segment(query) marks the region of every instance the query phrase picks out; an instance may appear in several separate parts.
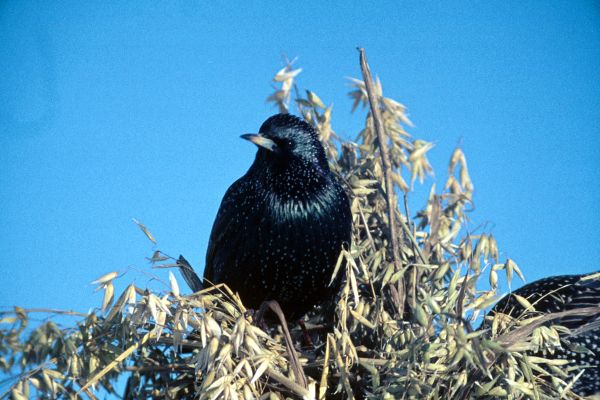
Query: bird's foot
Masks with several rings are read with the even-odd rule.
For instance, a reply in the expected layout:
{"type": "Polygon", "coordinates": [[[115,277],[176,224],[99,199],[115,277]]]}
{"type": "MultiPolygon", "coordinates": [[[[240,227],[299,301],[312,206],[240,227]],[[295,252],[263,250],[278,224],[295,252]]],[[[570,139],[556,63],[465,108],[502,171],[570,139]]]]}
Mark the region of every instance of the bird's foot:
{"type": "Polygon", "coordinates": [[[302,346],[312,351],[315,349],[313,341],[306,326],[304,322],[305,321],[301,319],[297,321],[302,331],[302,346]]]}

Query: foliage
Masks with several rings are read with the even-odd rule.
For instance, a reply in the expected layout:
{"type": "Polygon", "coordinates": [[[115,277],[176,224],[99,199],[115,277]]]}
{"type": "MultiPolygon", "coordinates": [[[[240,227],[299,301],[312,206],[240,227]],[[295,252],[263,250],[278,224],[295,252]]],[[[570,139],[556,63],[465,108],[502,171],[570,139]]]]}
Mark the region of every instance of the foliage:
{"type": "MultiPolygon", "coordinates": [[[[2,396],[20,399],[37,395],[44,398],[93,398],[99,387],[115,395],[114,382],[121,376],[129,376],[124,398],[247,398],[403,398],[434,399],[447,398],[518,399],[576,398],[558,367],[562,361],[526,356],[525,349],[560,346],[560,327],[537,327],[516,338],[507,329],[509,316],[489,323],[494,329],[476,330],[471,326],[495,300],[500,271],[510,281],[515,273],[523,277],[513,260],[499,261],[497,244],[492,234],[468,231],[467,214],[472,202],[473,189],[463,152],[457,148],[450,157],[447,180],[441,191],[432,186],[427,204],[411,219],[406,198],[416,181],[422,182],[433,170],[426,157],[433,144],[412,137],[406,129],[412,125],[402,104],[384,96],[379,80],[374,83],[378,115],[383,125],[391,169],[386,171],[372,108],[367,109],[365,123],[354,142],[343,142],[332,128],[332,110],[312,90],[301,96],[294,82],[300,71],[289,63],[275,75],[276,91],[268,98],[284,113],[292,106],[319,131],[333,168],[346,183],[352,198],[354,237],[351,248],[342,250],[336,272],[344,275],[344,283],[337,297],[304,317],[313,345],[307,346],[297,323],[289,323],[292,343],[288,343],[278,323],[259,324],[232,291],[223,285],[184,295],[171,272],[169,290],[155,291],[130,284],[115,301],[113,282],[120,277],[112,272],[95,281],[105,294],[101,309],[93,311],[70,329],[61,329],[51,321],[29,329],[29,312],[19,308],[3,314],[0,327],[0,367],[8,374],[20,371],[4,382],[11,386],[2,396]],[[386,173],[391,176],[393,208],[388,211],[386,173]],[[396,256],[391,248],[393,234],[400,240],[396,256]],[[480,290],[477,282],[488,280],[490,290],[480,290]],[[396,218],[398,229],[390,231],[390,218],[396,218]],[[291,353],[299,353],[300,371],[291,353]],[[307,385],[300,379],[305,373],[307,385]]],[[[354,101],[353,110],[370,105],[366,81],[352,78],[350,96],[354,101]]],[[[158,269],[177,266],[176,261],[157,250],[150,259],[158,269]]],[[[150,240],[155,241],[147,228],[138,223],[150,240]]]]}

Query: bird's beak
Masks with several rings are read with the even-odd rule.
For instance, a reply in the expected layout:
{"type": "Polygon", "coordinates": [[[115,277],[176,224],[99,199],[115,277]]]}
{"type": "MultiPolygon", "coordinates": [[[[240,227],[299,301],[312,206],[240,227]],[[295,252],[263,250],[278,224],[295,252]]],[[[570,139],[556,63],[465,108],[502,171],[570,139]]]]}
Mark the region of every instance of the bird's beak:
{"type": "Polygon", "coordinates": [[[244,134],[240,137],[251,142],[258,146],[270,151],[275,152],[279,149],[276,143],[272,140],[258,134],[244,134]]]}

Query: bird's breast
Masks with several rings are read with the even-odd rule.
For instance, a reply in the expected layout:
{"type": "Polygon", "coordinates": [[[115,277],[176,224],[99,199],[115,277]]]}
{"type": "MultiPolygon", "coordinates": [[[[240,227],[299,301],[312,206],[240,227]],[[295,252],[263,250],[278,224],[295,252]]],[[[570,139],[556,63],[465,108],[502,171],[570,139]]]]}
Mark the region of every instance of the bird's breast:
{"type": "Polygon", "coordinates": [[[291,182],[286,186],[284,190],[277,190],[275,189],[268,191],[266,202],[267,209],[265,215],[275,220],[294,224],[299,223],[304,224],[311,220],[317,221],[335,219],[335,215],[344,208],[349,206],[347,198],[340,186],[330,182],[323,182],[315,180],[314,184],[291,182]]]}

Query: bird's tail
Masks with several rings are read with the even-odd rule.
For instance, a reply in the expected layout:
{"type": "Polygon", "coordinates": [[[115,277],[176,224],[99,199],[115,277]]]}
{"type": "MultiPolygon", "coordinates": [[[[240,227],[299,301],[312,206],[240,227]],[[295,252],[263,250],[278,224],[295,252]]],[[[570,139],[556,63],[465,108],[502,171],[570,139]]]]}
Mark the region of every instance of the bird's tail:
{"type": "Polygon", "coordinates": [[[181,255],[180,255],[176,263],[184,279],[190,288],[193,292],[197,292],[205,288],[202,281],[196,273],[190,263],[181,255]]]}

